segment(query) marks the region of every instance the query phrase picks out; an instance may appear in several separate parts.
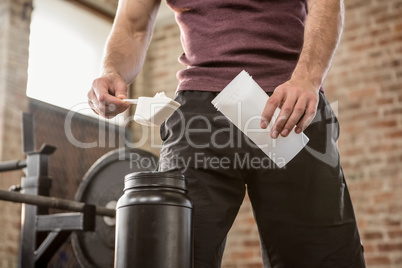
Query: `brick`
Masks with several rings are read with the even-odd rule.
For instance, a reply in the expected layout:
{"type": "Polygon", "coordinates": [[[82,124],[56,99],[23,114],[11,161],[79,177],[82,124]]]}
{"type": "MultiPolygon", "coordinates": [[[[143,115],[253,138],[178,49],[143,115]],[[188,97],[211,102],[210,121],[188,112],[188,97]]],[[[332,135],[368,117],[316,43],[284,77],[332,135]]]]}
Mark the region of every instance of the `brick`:
{"type": "Polygon", "coordinates": [[[377,247],[370,241],[371,242],[364,241],[363,245],[365,254],[367,255],[368,253],[372,253],[377,251],[377,247]]]}
{"type": "Polygon", "coordinates": [[[232,252],[230,256],[232,260],[237,260],[241,259],[242,260],[246,259],[250,259],[254,257],[254,252],[251,250],[243,250],[245,251],[237,252],[232,252]]]}
{"type": "Polygon", "coordinates": [[[375,194],[373,198],[374,202],[389,202],[394,200],[395,198],[395,196],[393,192],[380,192],[382,193],[375,194]]]}
{"type": "Polygon", "coordinates": [[[257,240],[244,240],[243,243],[244,247],[258,247],[260,246],[260,242],[257,240]]]}
{"type": "Polygon", "coordinates": [[[351,46],[351,51],[357,51],[366,50],[372,48],[374,45],[374,41],[369,41],[371,42],[365,43],[362,42],[355,45],[351,46]]]}
{"type": "Polygon", "coordinates": [[[376,104],[379,105],[389,104],[393,104],[395,101],[393,97],[376,97],[376,104]]]}
{"type": "Polygon", "coordinates": [[[391,155],[387,156],[387,163],[390,164],[398,164],[402,163],[402,157],[401,152],[397,155],[391,155]]]}
{"type": "Polygon", "coordinates": [[[359,181],[349,185],[349,189],[354,191],[358,191],[363,193],[367,193],[367,191],[370,195],[372,191],[378,191],[382,189],[383,183],[382,181],[359,181]]]}
{"type": "Polygon", "coordinates": [[[234,264],[223,263],[222,266],[222,268],[236,268],[236,265],[234,264]]]}
{"type": "Polygon", "coordinates": [[[402,222],[401,219],[394,219],[388,218],[384,220],[384,222],[386,226],[395,227],[400,227],[402,222]]]}
{"type": "Polygon", "coordinates": [[[382,121],[372,123],[372,125],[371,126],[376,129],[377,128],[382,128],[380,129],[387,128],[393,128],[397,126],[398,124],[398,123],[395,119],[393,120],[380,120],[382,121]]]}
{"type": "Polygon", "coordinates": [[[392,144],[388,144],[380,143],[382,144],[370,146],[369,151],[373,153],[389,153],[395,151],[400,151],[401,147],[401,146],[396,145],[391,143],[392,144]]]}
{"type": "Polygon", "coordinates": [[[263,267],[262,263],[246,263],[248,264],[244,264],[243,267],[246,268],[263,268],[263,267]]]}
{"type": "Polygon", "coordinates": [[[340,107],[340,112],[344,118],[346,118],[351,121],[362,120],[368,120],[372,121],[373,119],[378,117],[379,113],[379,111],[377,110],[365,110],[364,108],[354,111],[347,111],[350,113],[346,114],[343,114],[340,107]]]}
{"type": "Polygon", "coordinates": [[[394,138],[398,139],[402,138],[402,129],[400,130],[396,130],[389,133],[384,136],[387,138],[389,138],[393,139],[394,138]]]}
{"type": "Polygon", "coordinates": [[[368,177],[377,178],[375,179],[381,178],[383,179],[388,178],[392,178],[398,171],[399,170],[397,166],[393,165],[388,165],[385,167],[378,167],[377,169],[371,170],[367,172],[368,177]]]}
{"type": "Polygon", "coordinates": [[[364,154],[365,150],[364,148],[359,148],[359,147],[357,148],[353,148],[345,150],[342,151],[342,155],[347,157],[351,157],[364,154]]]}
{"type": "Polygon", "coordinates": [[[390,243],[380,243],[378,246],[379,250],[382,251],[402,251],[402,243],[398,243],[394,244],[390,243]]]}
{"type": "Polygon", "coordinates": [[[370,267],[370,265],[387,265],[391,264],[391,261],[389,257],[385,256],[377,256],[375,257],[367,256],[365,259],[367,265],[370,267]]]}
{"type": "Polygon", "coordinates": [[[392,239],[398,238],[402,238],[402,229],[398,230],[394,230],[388,231],[388,236],[392,239]]]}
{"type": "Polygon", "coordinates": [[[355,1],[347,1],[345,2],[345,6],[346,10],[354,11],[356,9],[362,8],[366,6],[367,6],[367,0],[357,0],[355,1]]]}
{"type": "Polygon", "coordinates": [[[397,213],[402,214],[402,205],[398,204],[390,204],[389,209],[389,211],[387,211],[391,214],[393,214],[397,213]]]}
{"type": "Polygon", "coordinates": [[[384,14],[374,21],[378,24],[380,24],[386,22],[390,22],[398,20],[400,18],[400,14],[399,13],[391,14],[390,14],[386,12],[383,12],[386,14],[384,14]]]}
{"type": "Polygon", "coordinates": [[[339,106],[340,111],[344,111],[357,110],[361,109],[362,105],[360,101],[355,101],[353,102],[348,100],[347,102],[345,101],[340,101],[339,104],[340,108],[339,106]]]}
{"type": "Polygon", "coordinates": [[[363,238],[366,240],[375,240],[382,239],[383,237],[383,236],[382,232],[374,231],[367,231],[363,233],[363,238]]]}

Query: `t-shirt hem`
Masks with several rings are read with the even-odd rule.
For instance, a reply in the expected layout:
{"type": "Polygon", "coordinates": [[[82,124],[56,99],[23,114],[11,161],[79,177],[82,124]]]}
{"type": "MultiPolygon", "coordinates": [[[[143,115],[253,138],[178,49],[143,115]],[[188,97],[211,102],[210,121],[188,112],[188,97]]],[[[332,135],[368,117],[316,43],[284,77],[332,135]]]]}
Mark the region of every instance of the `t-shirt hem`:
{"type": "MultiPolygon", "coordinates": [[[[178,86],[176,90],[176,93],[183,91],[195,91],[214,92],[221,92],[226,86],[226,85],[222,87],[218,86],[214,86],[210,85],[206,86],[200,86],[199,84],[187,83],[181,82],[178,86]]],[[[274,92],[274,90],[280,85],[260,85],[260,86],[265,92],[270,93],[274,92]]],[[[324,88],[322,85],[319,90],[324,93],[324,88]]]]}

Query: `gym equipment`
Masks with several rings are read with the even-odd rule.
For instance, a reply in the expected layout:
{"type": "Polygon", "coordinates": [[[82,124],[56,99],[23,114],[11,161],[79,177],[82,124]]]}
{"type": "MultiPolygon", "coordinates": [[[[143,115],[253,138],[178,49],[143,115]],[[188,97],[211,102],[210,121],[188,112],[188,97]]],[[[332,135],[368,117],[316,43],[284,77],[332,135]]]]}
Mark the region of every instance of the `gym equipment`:
{"type": "Polygon", "coordinates": [[[193,267],[192,262],[192,204],[187,195],[186,182],[182,174],[174,171],[164,172],[154,172],[136,172],[126,176],[123,196],[117,201],[116,216],[116,238],[115,267],[121,268],[138,267],[146,267],[187,268],[193,267]]]}
{"type": "MultiPolygon", "coordinates": [[[[23,203],[28,204],[50,208],[62,209],[67,210],[78,212],[85,212],[85,203],[76,202],[64,199],[26,194],[15,193],[8,191],[0,190],[0,200],[7,201],[23,203]]],[[[107,217],[115,217],[115,210],[107,207],[98,206],[94,206],[95,209],[94,214],[107,217]]]]}
{"type": "MultiPolygon", "coordinates": [[[[132,149],[123,151],[118,150],[108,153],[95,162],[85,175],[77,191],[75,199],[76,201],[108,207],[115,209],[117,201],[123,194],[124,182],[125,175],[135,171],[155,170],[158,159],[155,155],[145,151],[137,149],[132,149]],[[141,166],[134,164],[133,159],[138,159],[138,157],[143,158],[148,163],[141,166]]],[[[95,229],[94,232],[74,232],[71,240],[74,252],[78,261],[82,267],[113,267],[114,252],[115,244],[115,222],[114,218],[104,217],[96,217],[95,229]]]]}
{"type": "Polygon", "coordinates": [[[72,240],[73,248],[79,262],[84,267],[113,267],[114,249],[114,226],[115,204],[122,193],[124,183],[123,179],[126,174],[137,171],[155,170],[158,158],[152,154],[139,149],[118,149],[110,152],[101,158],[89,169],[77,191],[75,201],[49,197],[52,179],[48,177],[48,158],[55,151],[55,147],[44,144],[39,150],[35,150],[33,131],[33,115],[23,113],[23,148],[26,155],[26,160],[19,160],[0,163],[0,172],[15,170],[25,168],[26,176],[22,178],[21,185],[9,187],[13,191],[22,191],[20,193],[0,191],[0,200],[18,202],[22,203],[22,220],[18,268],[46,267],[56,251],[69,237],[73,233],[72,240]],[[138,159],[149,161],[148,165],[131,165],[131,158],[133,154],[138,159]],[[55,208],[67,210],[74,212],[48,214],[48,208],[55,208]]]}

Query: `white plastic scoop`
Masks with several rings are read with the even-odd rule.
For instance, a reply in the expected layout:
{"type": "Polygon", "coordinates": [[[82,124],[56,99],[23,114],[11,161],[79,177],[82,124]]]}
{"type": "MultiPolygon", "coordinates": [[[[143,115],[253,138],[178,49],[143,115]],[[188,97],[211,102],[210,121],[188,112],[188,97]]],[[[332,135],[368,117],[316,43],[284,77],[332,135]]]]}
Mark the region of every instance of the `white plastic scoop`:
{"type": "Polygon", "coordinates": [[[140,97],[137,99],[123,99],[124,102],[128,102],[131,104],[137,104],[136,110],[134,116],[134,121],[142,125],[149,126],[158,126],[162,124],[176,109],[180,107],[180,104],[172,99],[166,96],[164,92],[160,92],[153,97],[140,97]]]}

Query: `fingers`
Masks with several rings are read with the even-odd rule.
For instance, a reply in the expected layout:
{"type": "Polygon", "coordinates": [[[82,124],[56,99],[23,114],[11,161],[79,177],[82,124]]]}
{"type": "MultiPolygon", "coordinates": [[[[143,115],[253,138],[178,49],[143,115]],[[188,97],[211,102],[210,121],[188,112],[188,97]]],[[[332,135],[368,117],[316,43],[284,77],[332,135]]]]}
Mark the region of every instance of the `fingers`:
{"type": "MultiPolygon", "coordinates": [[[[300,98],[294,106],[293,110],[291,114],[288,118],[285,124],[280,132],[280,134],[284,137],[288,136],[294,127],[300,120],[304,115],[307,104],[307,102],[306,98],[300,98]]],[[[282,126],[280,125],[277,127],[279,128],[282,126]]]]}
{"type": "Polygon", "coordinates": [[[297,100],[295,96],[293,95],[289,95],[286,99],[281,108],[281,110],[279,114],[271,131],[271,136],[272,138],[276,138],[281,134],[288,136],[289,132],[287,129],[284,129],[285,124],[289,121],[288,120],[293,114],[294,107],[297,100]]]}
{"type": "Polygon", "coordinates": [[[95,95],[93,90],[91,89],[88,93],[88,103],[92,110],[97,114],[99,114],[99,112],[98,108],[97,108],[99,104],[97,99],[95,95]]]}
{"type": "Polygon", "coordinates": [[[297,134],[298,134],[305,130],[311,123],[315,117],[316,113],[317,105],[316,103],[310,102],[308,106],[307,107],[305,114],[298,124],[295,130],[297,134]]]}
{"type": "Polygon", "coordinates": [[[288,136],[292,130],[296,127],[295,132],[299,134],[311,123],[315,116],[318,102],[318,96],[316,92],[311,90],[307,90],[284,83],[277,88],[267,102],[262,115],[261,126],[262,128],[266,128],[272,120],[275,120],[271,130],[271,137],[275,139],[280,135],[284,137],[288,136]],[[280,106],[280,112],[277,118],[273,118],[275,111],[280,106]]]}
{"type": "Polygon", "coordinates": [[[127,98],[127,90],[128,88],[125,82],[117,75],[107,75],[94,80],[92,87],[88,94],[88,102],[93,111],[98,114],[106,118],[112,118],[116,115],[125,111],[130,105],[130,104],[122,101],[122,99],[127,98]]]}
{"type": "Polygon", "coordinates": [[[261,123],[260,124],[263,129],[267,128],[272,119],[273,116],[276,110],[280,105],[281,104],[284,97],[283,92],[279,91],[276,91],[268,100],[266,104],[263,112],[262,115],[261,123]]]}
{"type": "Polygon", "coordinates": [[[125,111],[130,105],[129,103],[125,103],[120,99],[108,93],[101,93],[98,98],[98,102],[97,106],[99,111],[99,114],[105,117],[110,118],[114,117],[116,115],[125,111]]]}

